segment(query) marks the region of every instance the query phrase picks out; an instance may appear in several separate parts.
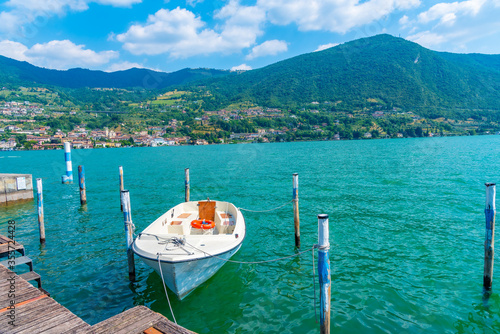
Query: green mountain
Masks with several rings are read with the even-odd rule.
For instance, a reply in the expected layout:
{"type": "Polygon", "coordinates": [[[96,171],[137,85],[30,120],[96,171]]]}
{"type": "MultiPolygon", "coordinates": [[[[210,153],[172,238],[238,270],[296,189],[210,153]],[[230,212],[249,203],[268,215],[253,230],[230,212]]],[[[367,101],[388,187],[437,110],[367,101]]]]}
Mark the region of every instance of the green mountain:
{"type": "Polygon", "coordinates": [[[67,88],[143,88],[147,90],[161,89],[203,79],[227,75],[231,72],[212,69],[184,69],[171,73],[167,73],[143,69],[134,68],[123,71],[111,72],[111,73],[78,68],[63,71],[47,69],[34,66],[26,62],[22,62],[0,56],[0,83],[6,84],[43,85],[49,85],[67,88]]]}
{"type": "Polygon", "coordinates": [[[346,110],[377,105],[389,108],[398,107],[415,110],[425,114],[442,114],[443,109],[453,109],[455,113],[463,109],[497,109],[500,101],[500,55],[464,54],[455,54],[432,51],[412,42],[388,35],[379,35],[353,41],[326,50],[302,55],[261,68],[236,75],[212,80],[209,86],[214,95],[213,103],[227,104],[238,101],[249,100],[261,105],[291,107],[315,101],[320,102],[329,101],[333,109],[346,110]]]}
{"type": "Polygon", "coordinates": [[[486,115],[493,115],[500,120],[500,55],[458,54],[432,51],[410,41],[388,35],[378,35],[373,37],[356,40],[322,51],[297,56],[259,69],[239,73],[210,69],[185,69],[171,73],[166,73],[137,68],[110,73],[80,69],[61,71],[41,68],[0,56],[0,85],[15,84],[30,85],[50,85],[68,88],[66,94],[84,102],[94,101],[96,97],[82,98],[82,91],[74,88],[90,87],[129,88],[143,88],[146,95],[156,94],[156,90],[181,85],[186,89],[196,89],[201,86],[212,93],[208,97],[203,94],[205,111],[225,107],[231,103],[249,101],[262,106],[275,107],[302,108],[314,101],[333,111],[350,111],[366,108],[387,110],[395,107],[414,111],[423,116],[441,117],[477,118],[486,115]]]}

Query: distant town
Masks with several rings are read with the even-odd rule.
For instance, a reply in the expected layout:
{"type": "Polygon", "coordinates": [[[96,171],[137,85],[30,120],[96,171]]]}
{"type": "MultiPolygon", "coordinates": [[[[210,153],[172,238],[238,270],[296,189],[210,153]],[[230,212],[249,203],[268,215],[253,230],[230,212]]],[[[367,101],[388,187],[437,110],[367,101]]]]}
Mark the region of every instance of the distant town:
{"type": "MultiPolygon", "coordinates": [[[[202,145],[227,143],[258,142],[262,143],[307,140],[331,140],[420,137],[459,135],[491,134],[499,131],[499,126],[484,117],[480,119],[453,120],[444,118],[424,119],[414,112],[378,105],[374,100],[369,107],[350,111],[336,110],[335,106],[340,102],[315,101],[294,110],[256,106],[250,103],[237,105],[214,111],[203,110],[200,99],[188,92],[170,91],[137,103],[122,103],[121,108],[97,110],[95,105],[76,106],[61,99],[59,95],[46,89],[20,87],[14,90],[3,87],[0,103],[0,150],[26,149],[31,150],[61,149],[64,142],[71,142],[73,147],[82,149],[133,146],[147,146],[202,145]]],[[[108,89],[107,93],[122,94],[124,90],[108,89]]]]}

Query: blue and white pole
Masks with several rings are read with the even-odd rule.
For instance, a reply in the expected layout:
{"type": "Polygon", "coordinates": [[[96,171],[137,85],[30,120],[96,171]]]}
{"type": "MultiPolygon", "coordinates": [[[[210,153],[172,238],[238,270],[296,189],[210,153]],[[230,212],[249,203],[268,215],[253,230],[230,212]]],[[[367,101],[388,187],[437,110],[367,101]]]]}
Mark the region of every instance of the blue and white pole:
{"type": "Polygon", "coordinates": [[[132,249],[133,237],[134,229],[134,225],[132,221],[131,214],[130,195],[128,190],[122,190],[121,193],[121,200],[123,211],[124,219],[124,223],[126,238],[127,252],[129,275],[129,279],[133,282],[135,279],[135,266],[134,255],[132,249]]]}
{"type": "Polygon", "coordinates": [[[66,175],[62,175],[62,183],[67,184],[72,183],[73,181],[72,163],[71,160],[71,143],[69,142],[64,142],[65,159],[66,163],[66,175]]]}
{"type": "Polygon", "coordinates": [[[37,185],[37,206],[38,218],[40,237],[40,243],[43,244],[45,243],[45,235],[44,218],[43,197],[43,192],[42,181],[41,177],[36,179],[37,185]]]}
{"type": "Polygon", "coordinates": [[[330,316],[331,294],[331,276],[329,256],[329,250],[330,246],[329,239],[329,223],[327,214],[319,214],[318,217],[318,270],[320,290],[320,334],[330,334],[330,316]]]}
{"type": "Polygon", "coordinates": [[[495,216],[496,210],[495,205],[496,185],[493,183],[486,183],[486,194],[485,213],[486,227],[485,242],[484,246],[485,250],[484,266],[483,285],[484,290],[490,290],[492,286],[493,275],[494,253],[494,244],[495,222],[495,216]]]}
{"type": "Polygon", "coordinates": [[[190,183],[189,168],[185,168],[185,202],[189,202],[190,198],[190,183]]]}
{"type": "Polygon", "coordinates": [[[298,174],[294,172],[293,177],[293,191],[292,196],[293,204],[294,218],[295,240],[295,246],[300,249],[300,228],[299,207],[298,186],[298,174]]]}

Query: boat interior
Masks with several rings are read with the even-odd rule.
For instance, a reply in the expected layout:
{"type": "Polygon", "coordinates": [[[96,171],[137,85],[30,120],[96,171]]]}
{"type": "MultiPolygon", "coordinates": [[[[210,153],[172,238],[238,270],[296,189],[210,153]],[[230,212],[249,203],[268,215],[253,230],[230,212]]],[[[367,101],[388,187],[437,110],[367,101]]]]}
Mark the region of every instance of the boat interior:
{"type": "MultiPolygon", "coordinates": [[[[168,211],[158,219],[154,232],[181,235],[229,235],[233,234],[235,228],[237,210],[234,205],[226,202],[208,201],[190,202],[182,203],[173,208],[168,211]],[[193,227],[191,223],[196,220],[203,220],[213,222],[214,227],[205,229],[193,227]]],[[[154,231],[147,231],[150,233],[154,231]]]]}

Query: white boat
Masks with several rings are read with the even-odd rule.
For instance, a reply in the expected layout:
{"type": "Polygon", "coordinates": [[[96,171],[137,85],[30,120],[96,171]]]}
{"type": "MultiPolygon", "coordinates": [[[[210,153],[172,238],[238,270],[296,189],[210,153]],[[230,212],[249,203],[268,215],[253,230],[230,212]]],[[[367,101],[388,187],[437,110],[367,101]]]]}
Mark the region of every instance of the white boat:
{"type": "Polygon", "coordinates": [[[181,203],[169,210],[157,219],[142,232],[138,236],[134,241],[132,248],[135,254],[142,258],[145,263],[157,271],[167,286],[181,299],[185,297],[197,287],[216,273],[240,248],[246,233],[245,221],[239,209],[229,202],[207,200],[197,202],[193,201],[181,203]]]}

